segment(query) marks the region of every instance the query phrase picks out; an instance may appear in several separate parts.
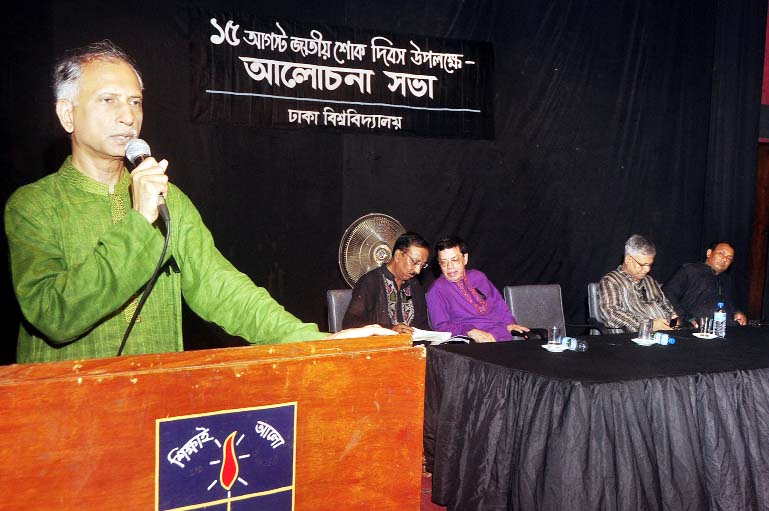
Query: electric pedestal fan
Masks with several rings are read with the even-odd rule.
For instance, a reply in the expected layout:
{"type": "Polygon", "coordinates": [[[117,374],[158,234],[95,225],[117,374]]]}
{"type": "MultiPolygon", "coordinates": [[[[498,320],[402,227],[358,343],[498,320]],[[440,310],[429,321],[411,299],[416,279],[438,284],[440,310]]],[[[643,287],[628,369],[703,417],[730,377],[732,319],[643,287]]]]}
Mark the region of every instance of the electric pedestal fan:
{"type": "Polygon", "coordinates": [[[339,248],[339,264],[342,275],[349,286],[353,287],[359,278],[367,272],[388,262],[391,256],[392,246],[397,238],[406,231],[399,222],[390,216],[379,213],[370,213],[359,218],[352,223],[343,234],[339,248]]]}

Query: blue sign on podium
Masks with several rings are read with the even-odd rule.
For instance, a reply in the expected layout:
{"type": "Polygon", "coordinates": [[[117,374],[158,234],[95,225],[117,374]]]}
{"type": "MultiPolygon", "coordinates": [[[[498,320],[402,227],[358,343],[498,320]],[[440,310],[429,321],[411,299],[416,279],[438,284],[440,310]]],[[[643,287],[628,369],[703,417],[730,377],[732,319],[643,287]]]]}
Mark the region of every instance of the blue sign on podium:
{"type": "Polygon", "coordinates": [[[243,511],[259,509],[265,511],[292,511],[294,502],[296,402],[162,419],[157,419],[156,450],[156,511],[204,509],[214,511],[243,511]]]}

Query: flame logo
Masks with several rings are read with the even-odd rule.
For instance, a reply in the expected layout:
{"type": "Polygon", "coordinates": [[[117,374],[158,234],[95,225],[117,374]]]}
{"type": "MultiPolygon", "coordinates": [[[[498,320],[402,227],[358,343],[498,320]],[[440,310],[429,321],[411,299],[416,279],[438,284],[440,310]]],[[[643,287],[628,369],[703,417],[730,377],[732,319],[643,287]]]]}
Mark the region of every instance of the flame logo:
{"type": "Polygon", "coordinates": [[[239,468],[234,446],[234,442],[237,432],[233,431],[225,440],[222,448],[223,450],[223,458],[220,473],[220,483],[225,490],[229,491],[237,479],[238,478],[239,468]]]}

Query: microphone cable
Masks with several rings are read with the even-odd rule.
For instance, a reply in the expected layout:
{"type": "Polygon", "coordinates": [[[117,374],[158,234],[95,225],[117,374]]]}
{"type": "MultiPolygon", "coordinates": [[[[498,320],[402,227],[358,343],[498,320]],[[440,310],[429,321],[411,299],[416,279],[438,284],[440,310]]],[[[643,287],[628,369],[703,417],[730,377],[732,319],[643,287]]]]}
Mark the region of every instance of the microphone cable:
{"type": "Polygon", "coordinates": [[[170,215],[166,204],[162,201],[158,206],[159,215],[163,220],[165,228],[164,244],[160,258],[153,273],[144,290],[124,335],[116,356],[121,356],[129,336],[132,330],[138,316],[147,298],[154,286],[161,271],[162,266],[169,243],[171,227],[170,222],[170,215]]]}

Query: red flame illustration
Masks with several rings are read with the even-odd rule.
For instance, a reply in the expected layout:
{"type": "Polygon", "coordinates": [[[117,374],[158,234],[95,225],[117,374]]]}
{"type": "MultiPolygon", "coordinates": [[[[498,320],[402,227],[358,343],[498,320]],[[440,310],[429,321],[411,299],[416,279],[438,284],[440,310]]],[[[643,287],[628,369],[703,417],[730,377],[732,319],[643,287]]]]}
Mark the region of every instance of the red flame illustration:
{"type": "Polygon", "coordinates": [[[238,432],[234,431],[227,437],[223,445],[223,457],[220,475],[220,483],[224,489],[229,491],[237,479],[239,471],[238,463],[234,447],[234,440],[237,433],[238,432]]]}

